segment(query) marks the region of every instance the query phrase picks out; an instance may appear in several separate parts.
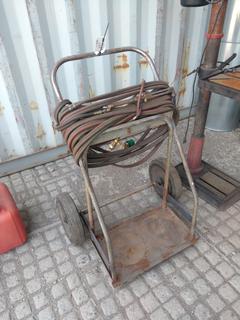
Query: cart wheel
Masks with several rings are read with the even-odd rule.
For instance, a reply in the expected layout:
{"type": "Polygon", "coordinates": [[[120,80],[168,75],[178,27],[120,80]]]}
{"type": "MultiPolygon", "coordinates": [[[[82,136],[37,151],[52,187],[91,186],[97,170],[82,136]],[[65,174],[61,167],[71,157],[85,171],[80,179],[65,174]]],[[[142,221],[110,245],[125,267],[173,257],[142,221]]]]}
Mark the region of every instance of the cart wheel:
{"type": "Polygon", "coordinates": [[[72,244],[77,245],[81,245],[84,243],[85,239],[85,235],[83,225],[80,217],[74,202],[70,195],[67,193],[60,193],[56,199],[56,208],[59,214],[62,224],[67,236],[72,244]]]}
{"type": "MultiPolygon", "coordinates": [[[[150,179],[152,183],[157,194],[162,195],[161,189],[159,188],[160,184],[163,188],[164,181],[164,177],[166,160],[167,159],[161,158],[160,159],[154,160],[150,163],[149,169],[149,173],[150,179]]],[[[180,177],[175,167],[170,164],[169,181],[169,194],[176,199],[177,199],[181,196],[182,190],[182,185],[180,177]]]]}

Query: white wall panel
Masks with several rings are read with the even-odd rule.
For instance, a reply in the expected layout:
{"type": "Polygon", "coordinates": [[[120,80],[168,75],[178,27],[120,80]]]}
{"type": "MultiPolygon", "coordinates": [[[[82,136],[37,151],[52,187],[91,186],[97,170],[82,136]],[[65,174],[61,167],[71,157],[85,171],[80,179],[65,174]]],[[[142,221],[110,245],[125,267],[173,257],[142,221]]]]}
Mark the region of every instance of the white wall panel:
{"type": "MultiPolygon", "coordinates": [[[[191,90],[193,77],[185,78],[186,74],[198,65],[204,43],[204,34],[206,30],[210,6],[198,8],[182,8],[178,0],[43,0],[0,0],[0,161],[4,161],[35,153],[39,151],[59,146],[63,143],[61,135],[52,129],[52,116],[55,105],[55,99],[50,82],[50,73],[54,63],[63,56],[81,52],[94,51],[96,39],[103,35],[108,22],[110,23],[106,41],[105,47],[136,46],[147,51],[154,58],[161,77],[171,83],[179,94],[179,106],[188,107],[191,101],[191,90]]],[[[137,56],[133,53],[118,54],[113,57],[102,57],[81,62],[69,63],[59,72],[59,81],[64,97],[74,101],[109,91],[138,82],[142,79],[150,80],[152,76],[150,68],[141,57],[137,56]]],[[[235,28],[230,18],[237,1],[232,0],[227,15],[230,31],[225,27],[227,35],[232,34],[231,30],[235,28]]],[[[227,55],[232,53],[232,47],[226,43],[221,52],[222,56],[227,49],[227,55]]],[[[237,42],[233,50],[240,48],[237,42]]]]}

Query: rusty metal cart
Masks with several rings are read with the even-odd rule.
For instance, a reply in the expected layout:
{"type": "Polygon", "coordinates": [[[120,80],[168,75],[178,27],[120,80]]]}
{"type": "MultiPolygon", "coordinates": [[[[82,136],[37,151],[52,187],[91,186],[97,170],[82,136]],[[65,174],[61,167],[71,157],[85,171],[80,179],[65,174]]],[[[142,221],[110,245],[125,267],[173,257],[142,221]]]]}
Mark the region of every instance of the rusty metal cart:
{"type": "MultiPolygon", "coordinates": [[[[162,198],[158,208],[154,208],[140,215],[126,219],[110,227],[106,226],[101,209],[109,203],[99,204],[89,175],[87,165],[82,158],[79,163],[85,182],[87,209],[78,211],[71,197],[65,193],[58,197],[56,203],[63,226],[69,238],[73,243],[81,245],[85,239],[84,226],[88,229],[92,241],[111,277],[113,286],[117,286],[133,278],[191,245],[195,243],[196,239],[194,232],[195,227],[198,201],[194,185],[176,130],[172,115],[156,115],[122,124],[111,128],[101,134],[98,138],[90,143],[94,145],[111,141],[117,137],[121,139],[139,134],[145,130],[157,128],[162,125],[168,125],[168,143],[166,160],[155,160],[150,164],[149,171],[151,183],[140,188],[134,192],[139,192],[153,185],[154,189],[162,198]],[[169,194],[169,190],[177,198],[180,194],[181,182],[176,170],[171,164],[172,145],[174,138],[180,155],[194,200],[192,214],[188,213],[182,204],[169,194]],[[94,224],[93,211],[101,227],[99,232],[95,229],[94,224]]],[[[57,81],[57,70],[63,64],[70,61],[96,57],[96,53],[93,52],[66,57],[60,60],[55,66],[52,73],[52,82],[55,93],[59,101],[63,100],[57,81]]],[[[148,54],[137,48],[126,47],[106,50],[102,55],[131,51],[135,52],[143,56],[151,67],[155,77],[159,79],[154,63],[148,54]]],[[[126,194],[114,200],[123,199],[131,194],[126,194]]]]}

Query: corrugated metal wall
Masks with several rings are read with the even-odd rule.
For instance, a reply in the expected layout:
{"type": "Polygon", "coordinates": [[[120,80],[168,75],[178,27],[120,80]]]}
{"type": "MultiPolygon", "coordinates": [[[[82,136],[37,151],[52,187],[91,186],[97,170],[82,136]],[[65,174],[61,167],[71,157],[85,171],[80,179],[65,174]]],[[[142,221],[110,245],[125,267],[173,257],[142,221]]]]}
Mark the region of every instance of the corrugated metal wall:
{"type": "MultiPolygon", "coordinates": [[[[155,59],[156,64],[162,78],[169,81],[179,91],[179,104],[184,107],[190,106],[192,78],[182,79],[190,70],[196,67],[200,59],[210,6],[198,8],[185,9],[180,6],[180,0],[40,0],[0,0],[0,144],[0,160],[4,161],[58,146],[63,143],[61,136],[51,128],[51,118],[55,105],[55,99],[50,82],[50,73],[54,63],[63,56],[81,52],[94,51],[96,39],[103,34],[108,22],[110,23],[109,30],[106,41],[106,47],[137,46],[149,52],[155,59]]],[[[59,81],[65,98],[69,98],[74,101],[89,96],[110,91],[116,88],[138,82],[142,78],[151,79],[151,73],[149,68],[143,60],[133,54],[126,54],[113,57],[102,57],[81,63],[69,63],[59,74],[59,81]]],[[[231,1],[227,16],[230,17],[235,1],[231,1]]]]}

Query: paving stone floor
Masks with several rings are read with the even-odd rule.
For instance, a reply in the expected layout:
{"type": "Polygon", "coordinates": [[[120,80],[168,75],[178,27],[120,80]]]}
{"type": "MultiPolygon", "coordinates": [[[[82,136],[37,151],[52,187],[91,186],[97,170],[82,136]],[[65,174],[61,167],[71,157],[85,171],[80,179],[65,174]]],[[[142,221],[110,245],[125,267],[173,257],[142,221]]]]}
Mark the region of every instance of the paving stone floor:
{"type": "MultiPolygon", "coordinates": [[[[197,231],[199,239],[195,246],[188,249],[140,276],[132,282],[120,288],[113,289],[108,275],[93,245],[88,239],[82,247],[75,247],[69,243],[60,224],[55,208],[55,197],[61,192],[70,192],[79,209],[85,206],[83,181],[78,168],[70,157],[2,178],[0,180],[8,185],[15,199],[27,226],[29,238],[26,244],[8,253],[0,255],[0,320],[14,319],[39,320],[61,319],[68,320],[79,319],[88,320],[92,319],[131,320],[149,319],[153,320],[178,319],[186,320],[190,319],[205,320],[209,319],[232,320],[240,319],[240,201],[222,213],[201,200],[198,215],[197,231]]],[[[113,199],[114,196],[147,182],[148,178],[147,164],[135,170],[131,169],[125,170],[115,168],[115,179],[112,174],[113,169],[108,167],[90,172],[100,201],[113,199]]],[[[111,224],[118,219],[126,218],[127,214],[133,215],[142,212],[147,208],[158,204],[160,198],[149,188],[148,190],[113,204],[105,208],[104,213],[107,224],[111,224]]],[[[190,209],[192,205],[191,193],[185,190],[180,200],[190,209]]],[[[230,168],[230,173],[237,177],[239,173],[237,166],[230,168]]],[[[205,152],[206,158],[210,159],[209,142],[205,152]]],[[[175,154],[172,161],[179,161],[175,154]]],[[[225,167],[220,158],[220,166],[225,167]]],[[[213,158],[213,164],[217,158],[213,158]]]]}

